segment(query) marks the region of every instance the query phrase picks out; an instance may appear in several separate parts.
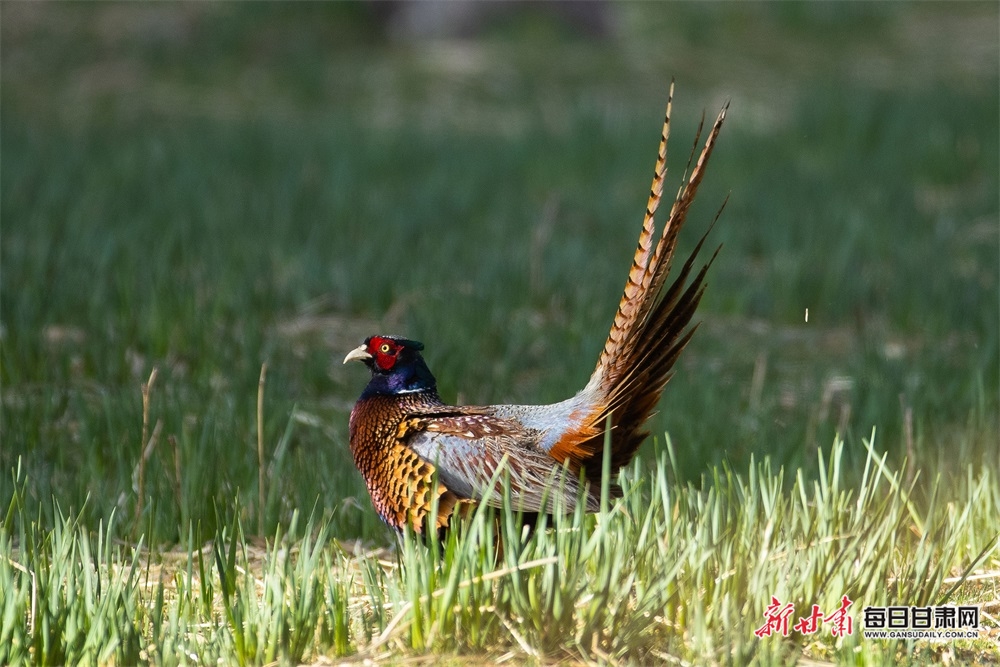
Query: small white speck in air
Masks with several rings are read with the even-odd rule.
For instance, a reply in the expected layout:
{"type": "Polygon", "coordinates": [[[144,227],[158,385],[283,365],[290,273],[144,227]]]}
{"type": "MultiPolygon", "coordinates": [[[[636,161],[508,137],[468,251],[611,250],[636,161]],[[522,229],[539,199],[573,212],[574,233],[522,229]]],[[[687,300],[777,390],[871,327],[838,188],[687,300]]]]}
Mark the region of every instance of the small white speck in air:
{"type": "Polygon", "coordinates": [[[809,310],[807,307],[805,310],[805,322],[808,323],[809,319],[809,310]]]}

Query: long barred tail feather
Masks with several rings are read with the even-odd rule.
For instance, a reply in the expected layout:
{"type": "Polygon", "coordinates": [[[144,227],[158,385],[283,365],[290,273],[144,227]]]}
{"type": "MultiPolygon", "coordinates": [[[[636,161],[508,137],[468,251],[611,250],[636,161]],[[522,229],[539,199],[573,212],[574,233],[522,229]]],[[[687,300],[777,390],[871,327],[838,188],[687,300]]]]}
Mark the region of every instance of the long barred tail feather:
{"type": "Polygon", "coordinates": [[[651,277],[650,266],[655,266],[655,257],[653,253],[653,240],[655,233],[655,214],[661,200],[667,169],[666,165],[667,149],[670,133],[670,124],[674,86],[673,80],[670,87],[656,162],[641,231],[632,264],[613,324],[591,381],[604,381],[622,370],[617,367],[620,360],[627,358],[636,341],[627,335],[644,315],[642,305],[648,290],[651,277]]]}
{"type": "Polygon", "coordinates": [[[688,283],[696,259],[725,203],[668,288],[663,289],[670,272],[678,236],[701,182],[728,110],[728,103],[722,107],[698,154],[702,128],[700,124],[686,168],[668,217],[654,247],[651,242],[656,233],[654,216],[661,199],[666,169],[666,144],[669,134],[673,89],[672,83],[654,175],[638,245],[614,322],[595,369],[585,391],[594,397],[597,408],[587,420],[591,436],[577,443],[574,448],[583,461],[588,477],[599,476],[601,447],[605,422],[610,414],[614,430],[612,436],[612,468],[628,464],[638,446],[647,435],[641,427],[655,408],[661,394],[672,373],[672,367],[698,326],[688,326],[704,292],[704,278],[719,249],[688,283]]]}

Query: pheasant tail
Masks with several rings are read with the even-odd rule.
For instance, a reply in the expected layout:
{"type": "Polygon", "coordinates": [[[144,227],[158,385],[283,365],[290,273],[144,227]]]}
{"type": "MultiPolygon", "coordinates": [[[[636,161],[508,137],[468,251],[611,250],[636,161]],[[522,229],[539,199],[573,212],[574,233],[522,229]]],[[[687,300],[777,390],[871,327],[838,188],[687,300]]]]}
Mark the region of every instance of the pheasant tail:
{"type": "Polygon", "coordinates": [[[698,255],[711,228],[707,230],[677,276],[664,292],[663,288],[670,271],[677,239],[698,189],[728,110],[728,104],[720,111],[692,168],[702,130],[700,126],[683,177],[666,222],[656,241],[655,215],[660,203],[666,174],[666,149],[670,131],[673,90],[671,86],[659,149],[641,232],[628,277],[614,321],[595,369],[581,396],[591,408],[579,427],[566,432],[549,453],[560,462],[567,459],[585,469],[587,478],[599,480],[605,426],[610,415],[613,431],[611,468],[616,469],[628,463],[647,434],[641,426],[652,413],[671,374],[671,368],[697,328],[688,326],[704,291],[704,277],[715,256],[710,258],[687,284],[698,255]]]}

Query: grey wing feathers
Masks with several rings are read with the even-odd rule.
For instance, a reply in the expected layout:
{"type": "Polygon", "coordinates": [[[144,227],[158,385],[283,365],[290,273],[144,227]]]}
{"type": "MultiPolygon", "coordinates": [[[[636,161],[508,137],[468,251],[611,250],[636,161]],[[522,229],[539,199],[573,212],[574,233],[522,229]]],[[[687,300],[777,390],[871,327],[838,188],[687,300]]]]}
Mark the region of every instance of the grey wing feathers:
{"type": "MultiPolygon", "coordinates": [[[[509,476],[510,497],[514,509],[527,512],[573,511],[581,495],[580,480],[577,474],[563,469],[544,453],[526,446],[506,433],[469,438],[466,434],[445,433],[426,430],[414,433],[406,439],[406,445],[437,469],[440,482],[457,495],[483,502],[494,507],[503,507],[504,475],[509,476]]],[[[589,489],[586,493],[587,512],[599,511],[599,500],[589,489]]]]}

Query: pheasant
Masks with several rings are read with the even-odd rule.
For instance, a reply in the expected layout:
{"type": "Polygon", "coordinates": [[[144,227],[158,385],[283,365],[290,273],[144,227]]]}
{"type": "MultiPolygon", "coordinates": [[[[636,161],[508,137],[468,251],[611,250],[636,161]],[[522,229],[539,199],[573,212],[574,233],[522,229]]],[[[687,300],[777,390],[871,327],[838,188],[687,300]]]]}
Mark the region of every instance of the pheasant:
{"type": "Polygon", "coordinates": [[[393,529],[445,530],[453,513],[482,502],[499,507],[505,502],[501,479],[509,477],[509,501],[526,514],[570,510],[583,501],[587,512],[598,512],[605,434],[610,423],[610,462],[613,472],[628,464],[648,433],[643,428],[672,374],[672,367],[698,326],[689,324],[704,291],[704,278],[719,249],[690,280],[696,258],[711,229],[711,225],[670,285],[665,288],[677,240],[726,116],[728,104],[722,108],[692,169],[692,164],[704,122],[703,118],[667,222],[657,237],[654,218],[663,191],[673,92],[671,85],[653,179],[638,244],[614,321],[595,368],[586,386],[571,398],[549,405],[456,406],[445,403],[437,394],[435,378],[421,355],[422,343],[393,335],[373,335],[347,354],[343,362],[361,361],[371,370],[371,378],[350,414],[350,446],[355,464],[364,479],[377,513],[393,529]]]}

